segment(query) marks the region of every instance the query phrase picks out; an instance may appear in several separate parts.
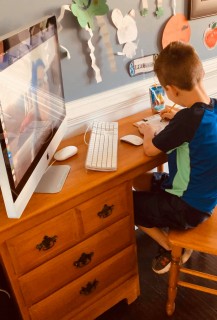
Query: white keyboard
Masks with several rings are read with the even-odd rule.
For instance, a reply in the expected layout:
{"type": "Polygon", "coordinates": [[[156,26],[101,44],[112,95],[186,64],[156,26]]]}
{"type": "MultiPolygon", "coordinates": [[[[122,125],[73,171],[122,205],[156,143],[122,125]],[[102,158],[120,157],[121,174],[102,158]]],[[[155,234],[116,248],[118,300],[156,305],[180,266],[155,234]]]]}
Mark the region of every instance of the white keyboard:
{"type": "Polygon", "coordinates": [[[106,171],[113,171],[117,170],[117,160],[118,138],[118,122],[106,122],[94,121],[92,125],[92,130],[89,143],[88,149],[85,166],[86,168],[91,170],[106,171]]]}

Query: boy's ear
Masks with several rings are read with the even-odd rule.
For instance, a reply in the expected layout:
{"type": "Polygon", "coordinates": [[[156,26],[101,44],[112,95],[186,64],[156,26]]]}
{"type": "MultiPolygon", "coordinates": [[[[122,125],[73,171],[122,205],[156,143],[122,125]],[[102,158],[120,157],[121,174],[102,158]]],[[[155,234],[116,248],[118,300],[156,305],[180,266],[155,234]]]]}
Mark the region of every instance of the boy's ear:
{"type": "Polygon", "coordinates": [[[179,95],[179,91],[180,91],[176,86],[172,85],[166,85],[165,89],[167,93],[168,93],[174,96],[178,96],[179,95]]]}

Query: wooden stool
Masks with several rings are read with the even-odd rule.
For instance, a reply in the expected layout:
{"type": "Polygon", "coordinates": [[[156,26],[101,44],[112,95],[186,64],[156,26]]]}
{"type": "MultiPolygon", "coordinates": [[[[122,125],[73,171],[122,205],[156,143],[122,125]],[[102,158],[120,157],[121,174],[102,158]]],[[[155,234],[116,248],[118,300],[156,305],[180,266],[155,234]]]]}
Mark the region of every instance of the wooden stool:
{"type": "Polygon", "coordinates": [[[166,307],[166,311],[168,315],[172,315],[175,309],[175,300],[177,292],[177,285],[205,292],[212,294],[217,295],[217,290],[209,288],[204,286],[193,284],[189,282],[179,280],[179,273],[181,272],[202,278],[210,280],[217,281],[217,276],[198,271],[180,266],[180,261],[182,253],[183,248],[191,249],[208,254],[217,255],[217,207],[216,207],[211,217],[201,224],[195,228],[184,231],[179,231],[171,230],[169,234],[169,240],[172,246],[172,259],[169,277],[168,294],[168,298],[166,307]]]}

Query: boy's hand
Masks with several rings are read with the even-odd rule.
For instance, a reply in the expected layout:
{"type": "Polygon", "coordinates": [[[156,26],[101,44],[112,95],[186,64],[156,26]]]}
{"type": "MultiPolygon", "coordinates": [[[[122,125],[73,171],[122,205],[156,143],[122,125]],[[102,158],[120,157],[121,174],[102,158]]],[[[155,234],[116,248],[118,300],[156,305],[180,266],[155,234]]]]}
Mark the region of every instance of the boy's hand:
{"type": "Polygon", "coordinates": [[[154,156],[160,153],[162,151],[155,147],[152,141],[153,137],[156,135],[157,131],[156,125],[152,125],[147,123],[143,123],[138,126],[138,128],[140,133],[144,135],[144,139],[143,144],[144,151],[147,156],[154,156]]]}
{"type": "Polygon", "coordinates": [[[160,113],[161,118],[167,120],[171,120],[175,115],[178,111],[178,109],[174,108],[171,107],[166,105],[165,107],[160,113]]]}
{"type": "Polygon", "coordinates": [[[156,131],[156,127],[151,125],[147,123],[143,123],[139,125],[138,128],[140,133],[146,137],[150,137],[150,139],[154,136],[156,131]]]}

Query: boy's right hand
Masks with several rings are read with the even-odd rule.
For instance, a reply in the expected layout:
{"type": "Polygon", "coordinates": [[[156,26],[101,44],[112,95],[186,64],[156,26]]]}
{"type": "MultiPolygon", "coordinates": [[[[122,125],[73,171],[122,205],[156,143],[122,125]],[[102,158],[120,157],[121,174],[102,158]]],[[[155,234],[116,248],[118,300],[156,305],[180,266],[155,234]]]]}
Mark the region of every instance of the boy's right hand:
{"type": "Polygon", "coordinates": [[[166,105],[165,107],[160,113],[161,118],[167,120],[171,120],[175,115],[178,111],[176,108],[172,108],[171,106],[166,105]]]}

